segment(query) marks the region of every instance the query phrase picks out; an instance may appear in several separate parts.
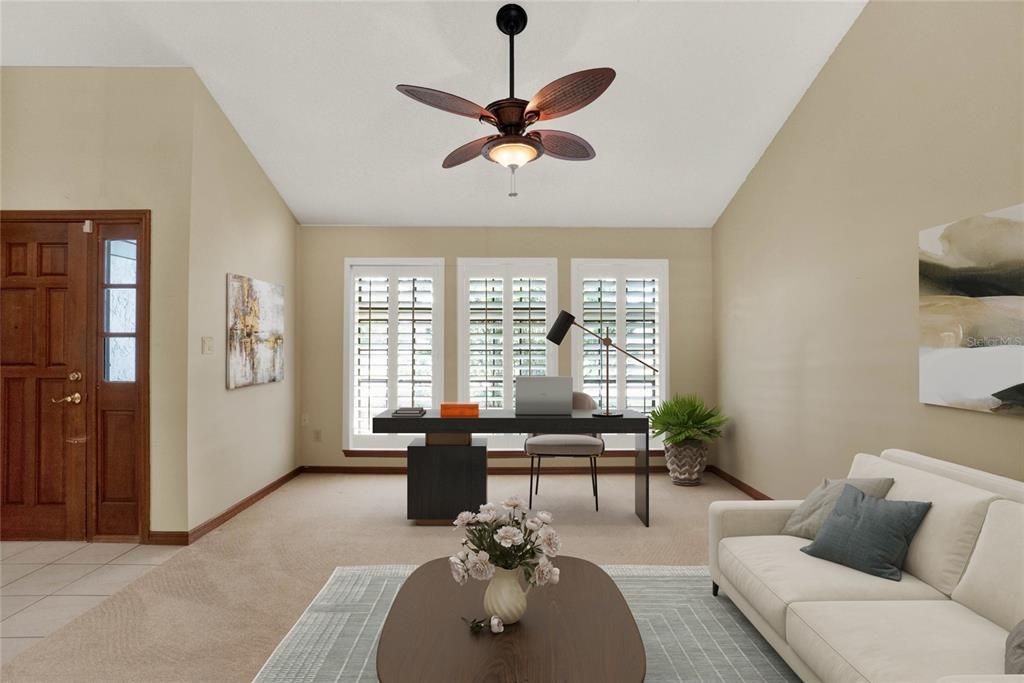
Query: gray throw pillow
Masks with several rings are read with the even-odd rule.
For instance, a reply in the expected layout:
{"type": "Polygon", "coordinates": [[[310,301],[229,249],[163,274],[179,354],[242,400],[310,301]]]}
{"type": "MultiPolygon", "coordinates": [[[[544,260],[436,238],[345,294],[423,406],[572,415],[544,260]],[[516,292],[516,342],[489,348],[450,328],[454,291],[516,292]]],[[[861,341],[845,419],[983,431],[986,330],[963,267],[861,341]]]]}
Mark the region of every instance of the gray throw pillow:
{"type": "Polygon", "coordinates": [[[1015,626],[1009,633],[1006,643],[1005,666],[1005,674],[1024,674],[1024,620],[1015,626]]]}
{"type": "Polygon", "coordinates": [[[893,478],[858,478],[854,479],[832,480],[826,479],[816,489],[809,494],[793,512],[780,533],[813,540],[827,517],[830,515],[845,485],[848,484],[857,488],[869,496],[884,498],[894,483],[893,478]]]}
{"type": "Polygon", "coordinates": [[[813,543],[800,549],[809,555],[844,565],[869,574],[896,581],[901,580],[901,571],[910,543],[931,506],[931,502],[892,501],[866,495],[855,487],[846,484],[829,518],[825,520],[813,543]]]}

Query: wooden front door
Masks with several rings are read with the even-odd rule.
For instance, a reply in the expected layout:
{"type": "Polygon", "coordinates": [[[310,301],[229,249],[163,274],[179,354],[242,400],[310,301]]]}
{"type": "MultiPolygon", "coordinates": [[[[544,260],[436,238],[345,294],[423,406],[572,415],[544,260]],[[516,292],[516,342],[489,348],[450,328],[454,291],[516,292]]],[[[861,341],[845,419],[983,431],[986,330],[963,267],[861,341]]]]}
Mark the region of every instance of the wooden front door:
{"type": "Polygon", "coordinates": [[[0,539],[147,540],[149,531],[148,381],[149,211],[4,212],[0,232],[0,309],[2,332],[0,355],[0,539]]]}
{"type": "Polygon", "coordinates": [[[0,311],[2,315],[0,412],[2,416],[2,477],[0,517],[3,538],[83,539],[86,531],[86,491],[87,409],[90,397],[83,380],[87,361],[87,274],[88,240],[80,222],[4,222],[0,238],[0,311]]]}

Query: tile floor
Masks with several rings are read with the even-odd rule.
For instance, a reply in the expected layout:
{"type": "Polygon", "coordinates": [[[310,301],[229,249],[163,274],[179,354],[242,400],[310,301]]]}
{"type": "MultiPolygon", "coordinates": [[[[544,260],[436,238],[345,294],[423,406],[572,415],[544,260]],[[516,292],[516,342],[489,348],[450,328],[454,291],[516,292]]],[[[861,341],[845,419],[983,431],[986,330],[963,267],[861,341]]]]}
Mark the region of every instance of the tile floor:
{"type": "Polygon", "coordinates": [[[117,543],[2,541],[0,545],[0,662],[7,660],[64,625],[168,559],[180,550],[181,546],[157,546],[117,543]]]}

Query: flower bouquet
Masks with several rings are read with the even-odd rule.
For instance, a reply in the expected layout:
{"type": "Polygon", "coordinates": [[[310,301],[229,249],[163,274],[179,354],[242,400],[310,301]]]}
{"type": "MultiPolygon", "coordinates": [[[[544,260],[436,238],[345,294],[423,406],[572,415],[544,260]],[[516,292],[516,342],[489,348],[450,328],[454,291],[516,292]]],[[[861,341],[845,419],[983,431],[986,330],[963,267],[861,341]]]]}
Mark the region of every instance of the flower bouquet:
{"type": "Polygon", "coordinates": [[[453,523],[455,527],[464,530],[463,549],[449,559],[453,578],[462,586],[469,578],[490,582],[484,594],[484,608],[492,619],[471,621],[470,627],[478,631],[488,622],[493,633],[500,632],[505,624],[515,624],[526,610],[526,595],[531,587],[558,584],[559,570],[550,559],[558,556],[561,546],[558,534],[551,525],[553,515],[542,511],[531,517],[527,513],[524,501],[517,496],[504,501],[501,508],[491,502],[481,505],[477,513],[461,512],[453,523]]]}

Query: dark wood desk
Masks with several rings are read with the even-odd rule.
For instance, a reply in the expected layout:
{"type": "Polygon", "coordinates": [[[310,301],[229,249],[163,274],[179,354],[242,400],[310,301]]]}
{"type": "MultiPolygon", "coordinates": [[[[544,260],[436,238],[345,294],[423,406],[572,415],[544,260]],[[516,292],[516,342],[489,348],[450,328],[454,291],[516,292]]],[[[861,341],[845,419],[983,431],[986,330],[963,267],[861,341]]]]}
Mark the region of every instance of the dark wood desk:
{"type": "Polygon", "coordinates": [[[440,418],[438,410],[428,410],[423,417],[392,417],[390,410],[373,417],[373,433],[424,434],[426,438],[413,440],[408,449],[407,467],[408,491],[408,518],[418,520],[451,520],[462,510],[473,510],[486,501],[486,440],[479,438],[471,438],[472,434],[543,433],[547,434],[622,433],[635,435],[635,512],[646,527],[650,524],[649,495],[649,421],[645,414],[626,410],[623,417],[604,417],[592,415],[591,411],[577,411],[567,416],[516,416],[512,410],[482,410],[478,418],[440,418]],[[468,442],[460,445],[435,445],[434,435],[467,435],[468,442]]]}
{"type": "Polygon", "coordinates": [[[614,581],[596,565],[574,557],[558,557],[555,561],[560,570],[559,584],[530,590],[527,610],[519,622],[508,626],[502,634],[472,634],[460,618],[484,618],[482,601],[487,582],[471,580],[461,587],[452,580],[447,558],[435,559],[418,568],[403,584],[382,627],[376,658],[378,679],[384,683],[419,683],[423,681],[516,683],[524,681],[571,683],[639,683],[645,679],[646,655],[635,619],[614,581]]]}

